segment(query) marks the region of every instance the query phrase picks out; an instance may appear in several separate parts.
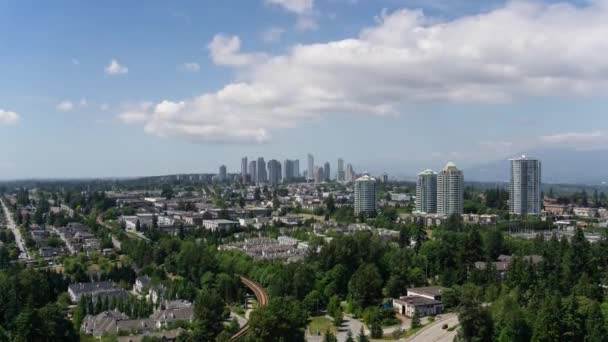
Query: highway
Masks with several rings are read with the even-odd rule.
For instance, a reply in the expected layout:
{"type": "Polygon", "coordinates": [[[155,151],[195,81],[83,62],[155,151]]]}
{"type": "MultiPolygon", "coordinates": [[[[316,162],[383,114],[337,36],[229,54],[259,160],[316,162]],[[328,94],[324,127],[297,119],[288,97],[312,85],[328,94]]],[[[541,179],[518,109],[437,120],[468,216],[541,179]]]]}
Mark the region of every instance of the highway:
{"type": "MultiPolygon", "coordinates": [[[[242,283],[250,289],[252,290],[257,299],[258,303],[258,308],[267,305],[269,301],[268,296],[266,292],[261,285],[251,279],[246,277],[242,276],[240,278],[242,283]]],[[[249,327],[248,323],[246,323],[231,337],[230,341],[236,341],[242,338],[247,334],[249,327]]]]}
{"type": "Polygon", "coordinates": [[[4,199],[0,198],[0,202],[3,208],[7,224],[7,226],[14,234],[17,246],[20,251],[19,258],[23,260],[29,259],[29,255],[27,250],[22,236],[14,221],[12,213],[9,210],[4,201],[4,199]]]}
{"type": "Polygon", "coordinates": [[[456,314],[451,313],[443,315],[442,318],[426,326],[414,335],[407,339],[406,341],[411,342],[452,342],[457,333],[457,329],[453,329],[451,332],[446,329],[442,329],[442,327],[445,323],[450,328],[458,325],[458,318],[456,314]]]}

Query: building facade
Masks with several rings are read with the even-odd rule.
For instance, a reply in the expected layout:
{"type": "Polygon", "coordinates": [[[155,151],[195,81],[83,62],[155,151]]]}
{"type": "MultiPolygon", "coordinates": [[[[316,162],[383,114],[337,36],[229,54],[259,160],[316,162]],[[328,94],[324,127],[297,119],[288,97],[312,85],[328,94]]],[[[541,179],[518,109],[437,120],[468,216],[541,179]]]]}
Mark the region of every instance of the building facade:
{"type": "Polygon", "coordinates": [[[268,182],[272,184],[278,184],[281,180],[281,163],[278,161],[273,159],[268,162],[268,182]]]}
{"type": "Polygon", "coordinates": [[[534,159],[530,159],[525,156],[511,160],[510,198],[509,203],[510,213],[518,215],[540,215],[542,206],[541,187],[541,161],[534,159]]]}
{"type": "Polygon", "coordinates": [[[254,183],[257,181],[257,162],[254,160],[253,160],[249,162],[249,173],[248,171],[249,177],[251,182],[254,183]]]}
{"type": "Polygon", "coordinates": [[[257,161],[257,182],[260,183],[265,183],[267,182],[267,178],[266,163],[263,157],[259,157],[257,161]]]}
{"type": "Polygon", "coordinates": [[[454,163],[448,162],[444,168],[437,174],[437,213],[444,215],[461,214],[463,213],[464,194],[464,180],[462,171],[458,169],[454,163]]]}
{"type": "Polygon", "coordinates": [[[247,157],[243,157],[241,160],[241,177],[244,181],[247,175],[248,162],[248,158],[247,157]]]}
{"type": "Polygon", "coordinates": [[[437,213],[437,174],[431,170],[427,169],[417,175],[416,190],[416,212],[433,213],[437,213]]]}
{"type": "Polygon", "coordinates": [[[314,159],[313,155],[309,153],[307,156],[307,167],[308,165],[307,171],[307,175],[308,179],[314,179],[315,172],[314,163],[314,159]]]}
{"type": "Polygon", "coordinates": [[[325,177],[323,177],[325,181],[329,181],[331,177],[330,170],[330,164],[329,162],[325,162],[323,170],[324,176],[325,177]]]}
{"type": "Polygon", "coordinates": [[[376,211],[376,180],[368,175],[364,175],[356,180],[354,186],[354,192],[355,196],[354,201],[354,207],[355,215],[359,215],[361,213],[369,214],[376,211]]]}
{"type": "Polygon", "coordinates": [[[341,182],[345,180],[344,161],[342,158],[339,158],[337,164],[337,181],[341,182]]]}

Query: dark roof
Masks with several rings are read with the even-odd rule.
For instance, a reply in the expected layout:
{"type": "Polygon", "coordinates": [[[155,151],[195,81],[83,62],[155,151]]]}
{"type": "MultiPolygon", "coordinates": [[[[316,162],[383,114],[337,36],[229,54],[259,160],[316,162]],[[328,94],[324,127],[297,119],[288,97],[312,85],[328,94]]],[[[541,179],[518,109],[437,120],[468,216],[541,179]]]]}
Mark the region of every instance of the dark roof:
{"type": "Polygon", "coordinates": [[[438,286],[428,286],[430,287],[425,287],[411,288],[407,289],[408,293],[413,292],[424,295],[436,297],[437,296],[441,296],[442,294],[446,289],[446,288],[438,286]]]}
{"type": "Polygon", "coordinates": [[[442,302],[437,300],[431,299],[425,297],[415,296],[403,296],[405,297],[401,297],[398,299],[394,299],[394,303],[395,302],[402,305],[420,306],[435,305],[442,304],[442,302]]]}

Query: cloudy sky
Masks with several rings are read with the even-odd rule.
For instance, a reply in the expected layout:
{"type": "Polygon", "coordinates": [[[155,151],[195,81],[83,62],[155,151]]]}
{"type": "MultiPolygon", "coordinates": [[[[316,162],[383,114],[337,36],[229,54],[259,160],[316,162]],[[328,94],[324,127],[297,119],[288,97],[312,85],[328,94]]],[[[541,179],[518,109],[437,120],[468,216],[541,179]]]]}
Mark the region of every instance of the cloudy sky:
{"type": "Polygon", "coordinates": [[[174,173],[214,172],[223,162],[231,172],[240,167],[240,156],[302,159],[311,151],[319,162],[343,157],[357,168],[406,175],[425,168],[437,169],[450,159],[465,168],[504,159],[526,151],[563,150],[573,154],[579,151],[608,151],[608,19],[608,0],[580,1],[365,0],[83,1],[2,0],[0,10],[0,179],[39,177],[128,176],[174,173]]]}

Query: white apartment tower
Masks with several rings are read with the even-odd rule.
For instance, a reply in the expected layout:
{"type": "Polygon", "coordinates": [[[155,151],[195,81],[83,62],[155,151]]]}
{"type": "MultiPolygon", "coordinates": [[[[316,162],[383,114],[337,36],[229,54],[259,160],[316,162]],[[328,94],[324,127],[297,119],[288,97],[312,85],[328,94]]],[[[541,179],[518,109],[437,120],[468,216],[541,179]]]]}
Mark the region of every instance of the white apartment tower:
{"type": "Polygon", "coordinates": [[[344,181],[345,179],[344,164],[344,160],[341,158],[338,159],[337,168],[337,181],[344,181]]]}
{"type": "Polygon", "coordinates": [[[541,196],[541,161],[534,159],[529,159],[524,155],[519,158],[511,159],[511,168],[510,191],[509,210],[511,214],[522,215],[540,215],[542,199],[541,196]]]}
{"type": "Polygon", "coordinates": [[[376,211],[376,180],[368,175],[365,175],[355,180],[354,187],[354,209],[355,215],[359,215],[361,213],[369,214],[376,211]]]}
{"type": "Polygon", "coordinates": [[[416,192],[416,211],[420,212],[431,213],[437,213],[437,174],[431,170],[427,169],[417,175],[416,192]]]}
{"type": "Polygon", "coordinates": [[[315,171],[314,163],[314,159],[313,155],[309,153],[307,156],[308,167],[307,170],[307,175],[308,179],[314,179],[315,171]]]}
{"type": "Polygon", "coordinates": [[[437,213],[445,215],[458,214],[463,214],[464,192],[464,180],[462,171],[458,169],[454,163],[448,162],[444,168],[437,174],[437,213]]]}

